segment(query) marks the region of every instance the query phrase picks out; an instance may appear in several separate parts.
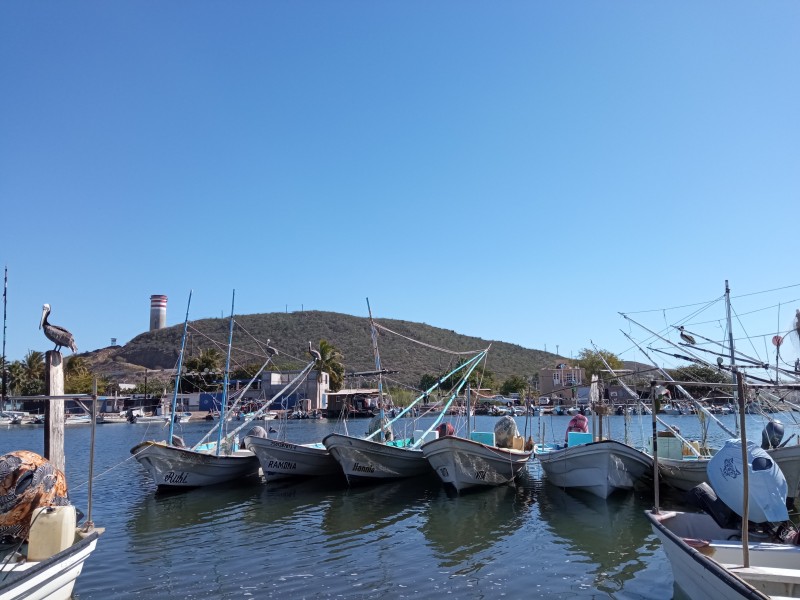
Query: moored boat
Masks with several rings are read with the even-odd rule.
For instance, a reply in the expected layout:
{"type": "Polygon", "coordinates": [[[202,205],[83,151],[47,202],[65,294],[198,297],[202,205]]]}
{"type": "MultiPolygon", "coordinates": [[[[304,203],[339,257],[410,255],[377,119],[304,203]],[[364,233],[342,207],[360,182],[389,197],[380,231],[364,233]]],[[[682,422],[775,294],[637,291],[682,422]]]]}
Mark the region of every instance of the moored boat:
{"type": "Polygon", "coordinates": [[[613,440],[592,441],[592,434],[570,432],[571,439],[566,447],[552,444],[537,444],[534,448],[534,454],[539,461],[549,482],[563,488],[573,488],[584,489],[604,499],[616,490],[626,490],[633,489],[637,482],[649,476],[653,468],[653,459],[643,452],[626,444],[613,440]]]}
{"type": "Polygon", "coordinates": [[[748,544],[749,566],[742,566],[743,545],[741,541],[742,530],[722,527],[708,514],[666,511],[657,513],[647,512],[653,531],[659,539],[671,565],[676,585],[692,600],[766,600],[770,598],[800,598],[800,547],[794,544],[776,543],[766,536],[750,540],[748,544]]]}
{"type": "Polygon", "coordinates": [[[269,481],[297,477],[317,477],[341,474],[341,469],[339,465],[322,443],[297,444],[285,441],[248,435],[243,440],[245,447],[251,451],[258,457],[265,481],[269,481]]]}
{"type": "Polygon", "coordinates": [[[459,492],[467,488],[504,485],[512,482],[526,466],[534,452],[523,448],[501,448],[494,444],[494,435],[487,432],[471,432],[470,439],[448,435],[429,441],[422,445],[421,450],[433,469],[444,483],[451,485],[459,492]]]}

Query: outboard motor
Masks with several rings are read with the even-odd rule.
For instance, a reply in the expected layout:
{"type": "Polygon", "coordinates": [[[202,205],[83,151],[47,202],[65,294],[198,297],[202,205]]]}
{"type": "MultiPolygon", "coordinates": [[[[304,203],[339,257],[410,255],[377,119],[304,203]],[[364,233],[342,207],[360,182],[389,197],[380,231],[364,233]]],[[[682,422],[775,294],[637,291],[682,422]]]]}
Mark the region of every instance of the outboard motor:
{"type": "Polygon", "coordinates": [[[253,426],[249,431],[246,436],[247,437],[268,438],[268,433],[264,428],[260,426],[253,426]]]}
{"type": "Polygon", "coordinates": [[[762,439],[761,448],[765,450],[778,447],[783,439],[784,433],[784,427],[780,421],[776,420],[770,420],[762,431],[762,439]]]}
{"type": "Polygon", "coordinates": [[[709,461],[707,467],[708,481],[720,499],[738,515],[742,516],[744,504],[742,478],[744,468],[749,470],[749,503],[748,520],[754,523],[781,522],[789,519],[786,503],[788,486],[783,473],[767,452],[751,441],[747,442],[746,452],[747,462],[743,465],[741,440],[733,439],[727,441],[724,445],[709,461]]]}
{"type": "Polygon", "coordinates": [[[738,527],[741,521],[737,515],[721,500],[717,496],[713,489],[709,484],[704,482],[688,491],[686,495],[686,500],[688,504],[702,510],[711,516],[720,527],[732,529],[738,527]]]}

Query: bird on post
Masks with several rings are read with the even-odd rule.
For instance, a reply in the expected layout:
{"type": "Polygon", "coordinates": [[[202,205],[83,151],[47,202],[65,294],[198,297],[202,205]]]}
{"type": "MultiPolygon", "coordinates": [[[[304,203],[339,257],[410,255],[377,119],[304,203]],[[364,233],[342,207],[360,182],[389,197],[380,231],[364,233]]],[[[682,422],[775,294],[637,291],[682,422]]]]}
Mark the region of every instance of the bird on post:
{"type": "Polygon", "coordinates": [[[695,345],[696,341],[694,337],[688,333],[684,331],[684,327],[679,325],[678,329],[680,332],[680,336],[683,341],[691,345],[695,345]]]}
{"type": "Polygon", "coordinates": [[[311,356],[317,361],[321,361],[321,355],[319,351],[314,349],[312,346],[311,341],[309,341],[308,346],[308,351],[311,356]]]}
{"type": "Polygon", "coordinates": [[[77,352],[77,348],[75,344],[73,335],[69,331],[62,327],[48,323],[48,316],[51,312],[51,308],[49,304],[44,303],[39,328],[43,330],[46,337],[55,344],[54,350],[58,351],[62,347],[68,347],[73,353],[77,352]]]}

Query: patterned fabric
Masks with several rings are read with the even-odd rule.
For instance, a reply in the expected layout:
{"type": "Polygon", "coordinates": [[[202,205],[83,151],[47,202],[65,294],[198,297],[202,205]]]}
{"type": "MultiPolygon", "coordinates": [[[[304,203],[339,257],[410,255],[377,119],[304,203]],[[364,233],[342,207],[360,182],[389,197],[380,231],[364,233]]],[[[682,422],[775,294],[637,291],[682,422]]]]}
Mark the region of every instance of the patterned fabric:
{"type": "Polygon", "coordinates": [[[576,414],[578,415],[573,416],[568,425],[567,429],[565,433],[565,442],[569,441],[568,440],[568,434],[571,432],[581,432],[585,433],[588,432],[588,421],[587,417],[581,414],[576,414]]]}
{"type": "Polygon", "coordinates": [[[29,451],[16,451],[0,456],[0,537],[27,538],[32,515],[36,508],[44,506],[70,505],[65,475],[48,461],[39,455],[29,451]]]}

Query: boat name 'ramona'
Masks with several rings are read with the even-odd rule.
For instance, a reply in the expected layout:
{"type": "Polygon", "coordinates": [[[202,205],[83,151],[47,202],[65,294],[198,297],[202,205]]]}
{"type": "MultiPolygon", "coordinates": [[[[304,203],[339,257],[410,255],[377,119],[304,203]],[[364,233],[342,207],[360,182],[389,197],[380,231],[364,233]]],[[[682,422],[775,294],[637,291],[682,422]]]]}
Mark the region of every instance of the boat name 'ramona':
{"type": "Polygon", "coordinates": [[[179,475],[171,471],[164,476],[164,482],[168,484],[184,484],[188,482],[188,474],[185,472],[181,472],[179,475]]]}
{"type": "Polygon", "coordinates": [[[360,472],[375,473],[375,468],[371,465],[363,465],[357,462],[353,465],[352,472],[360,472]]]}
{"type": "Polygon", "coordinates": [[[270,460],[267,466],[268,469],[291,470],[296,470],[297,466],[295,462],[286,461],[270,460]]]}

